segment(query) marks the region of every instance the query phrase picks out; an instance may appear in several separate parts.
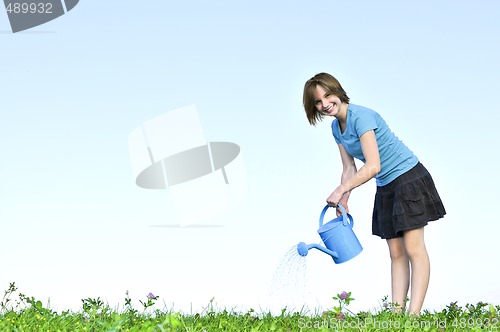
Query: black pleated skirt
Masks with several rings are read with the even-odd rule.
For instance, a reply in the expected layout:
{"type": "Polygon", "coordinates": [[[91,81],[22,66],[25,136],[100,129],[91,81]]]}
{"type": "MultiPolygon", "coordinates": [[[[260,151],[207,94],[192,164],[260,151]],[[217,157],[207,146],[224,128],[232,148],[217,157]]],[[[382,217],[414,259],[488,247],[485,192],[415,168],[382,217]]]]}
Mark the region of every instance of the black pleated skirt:
{"type": "Polygon", "coordinates": [[[408,171],[401,175],[385,186],[378,186],[375,197],[372,221],[372,233],[377,236],[386,239],[401,237],[404,231],[415,229],[426,226],[428,222],[442,218],[446,213],[444,206],[435,186],[433,179],[425,167],[420,162],[408,171]]]}

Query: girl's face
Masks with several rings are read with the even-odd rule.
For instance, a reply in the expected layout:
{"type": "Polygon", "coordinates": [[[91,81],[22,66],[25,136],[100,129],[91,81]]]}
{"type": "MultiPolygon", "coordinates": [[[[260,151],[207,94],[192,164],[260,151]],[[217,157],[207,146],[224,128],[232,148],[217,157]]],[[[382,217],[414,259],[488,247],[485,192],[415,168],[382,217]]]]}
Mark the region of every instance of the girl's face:
{"type": "Polygon", "coordinates": [[[317,85],[315,90],[313,94],[314,97],[316,110],[321,114],[327,116],[335,116],[339,113],[342,103],[340,99],[336,96],[328,92],[321,86],[317,85]]]}

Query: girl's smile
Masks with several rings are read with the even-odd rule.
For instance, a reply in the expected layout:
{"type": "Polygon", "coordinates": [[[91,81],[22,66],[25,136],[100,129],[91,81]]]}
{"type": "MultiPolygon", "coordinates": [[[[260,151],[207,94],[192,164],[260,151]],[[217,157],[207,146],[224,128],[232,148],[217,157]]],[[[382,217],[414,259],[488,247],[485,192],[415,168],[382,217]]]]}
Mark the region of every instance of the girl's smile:
{"type": "Polygon", "coordinates": [[[317,111],[323,115],[329,116],[333,116],[337,117],[341,111],[342,102],[338,97],[328,92],[321,86],[317,85],[314,93],[315,105],[317,111]]]}

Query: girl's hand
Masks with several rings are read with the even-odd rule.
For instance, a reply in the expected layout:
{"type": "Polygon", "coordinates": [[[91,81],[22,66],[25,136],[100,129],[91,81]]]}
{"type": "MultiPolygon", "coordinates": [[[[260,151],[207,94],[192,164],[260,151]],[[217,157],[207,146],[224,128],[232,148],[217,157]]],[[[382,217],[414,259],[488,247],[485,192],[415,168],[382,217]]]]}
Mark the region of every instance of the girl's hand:
{"type": "Polygon", "coordinates": [[[337,187],[337,188],[326,200],[329,206],[331,206],[336,207],[342,198],[345,192],[344,191],[341,184],[341,186],[337,187]]]}
{"type": "Polygon", "coordinates": [[[336,207],[336,215],[341,217],[342,213],[339,206],[338,208],[338,205],[340,202],[345,209],[347,214],[349,212],[347,203],[348,195],[344,195],[345,193],[344,189],[342,185],[340,185],[326,200],[329,206],[336,207]]]}
{"type": "MultiPolygon", "coordinates": [[[[346,196],[348,195],[344,195],[342,199],[340,200],[339,204],[341,204],[344,208],[347,214],[349,211],[347,199],[346,196]]],[[[337,217],[342,215],[342,213],[339,206],[337,205],[336,211],[337,217]]]]}

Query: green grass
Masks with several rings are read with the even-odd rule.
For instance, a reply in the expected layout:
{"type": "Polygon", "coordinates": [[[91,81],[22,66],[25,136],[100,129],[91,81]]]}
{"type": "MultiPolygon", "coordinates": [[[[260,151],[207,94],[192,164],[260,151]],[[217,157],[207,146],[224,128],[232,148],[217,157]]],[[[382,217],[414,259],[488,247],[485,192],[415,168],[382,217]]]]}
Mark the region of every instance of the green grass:
{"type": "Polygon", "coordinates": [[[0,331],[156,331],[321,331],[378,331],[389,330],[412,331],[479,331],[500,329],[499,315],[500,306],[480,302],[475,305],[468,304],[462,307],[453,302],[440,312],[432,312],[425,311],[418,317],[397,313],[398,307],[390,303],[384,297],[382,306],[378,311],[353,313],[347,308],[353,300],[351,293],[343,292],[332,298],[334,306],[329,310],[320,313],[290,312],[284,308],[279,315],[252,310],[242,312],[214,309],[213,298],[201,313],[187,314],[165,310],[152,309],[158,297],[150,293],[143,301],[139,299],[140,309],[135,309],[130,298],[126,296],[122,309],[113,309],[99,298],[93,299],[82,299],[82,308],[77,312],[67,311],[57,312],[43,305],[42,302],[18,292],[15,283],[11,283],[0,303],[0,331]]]}

